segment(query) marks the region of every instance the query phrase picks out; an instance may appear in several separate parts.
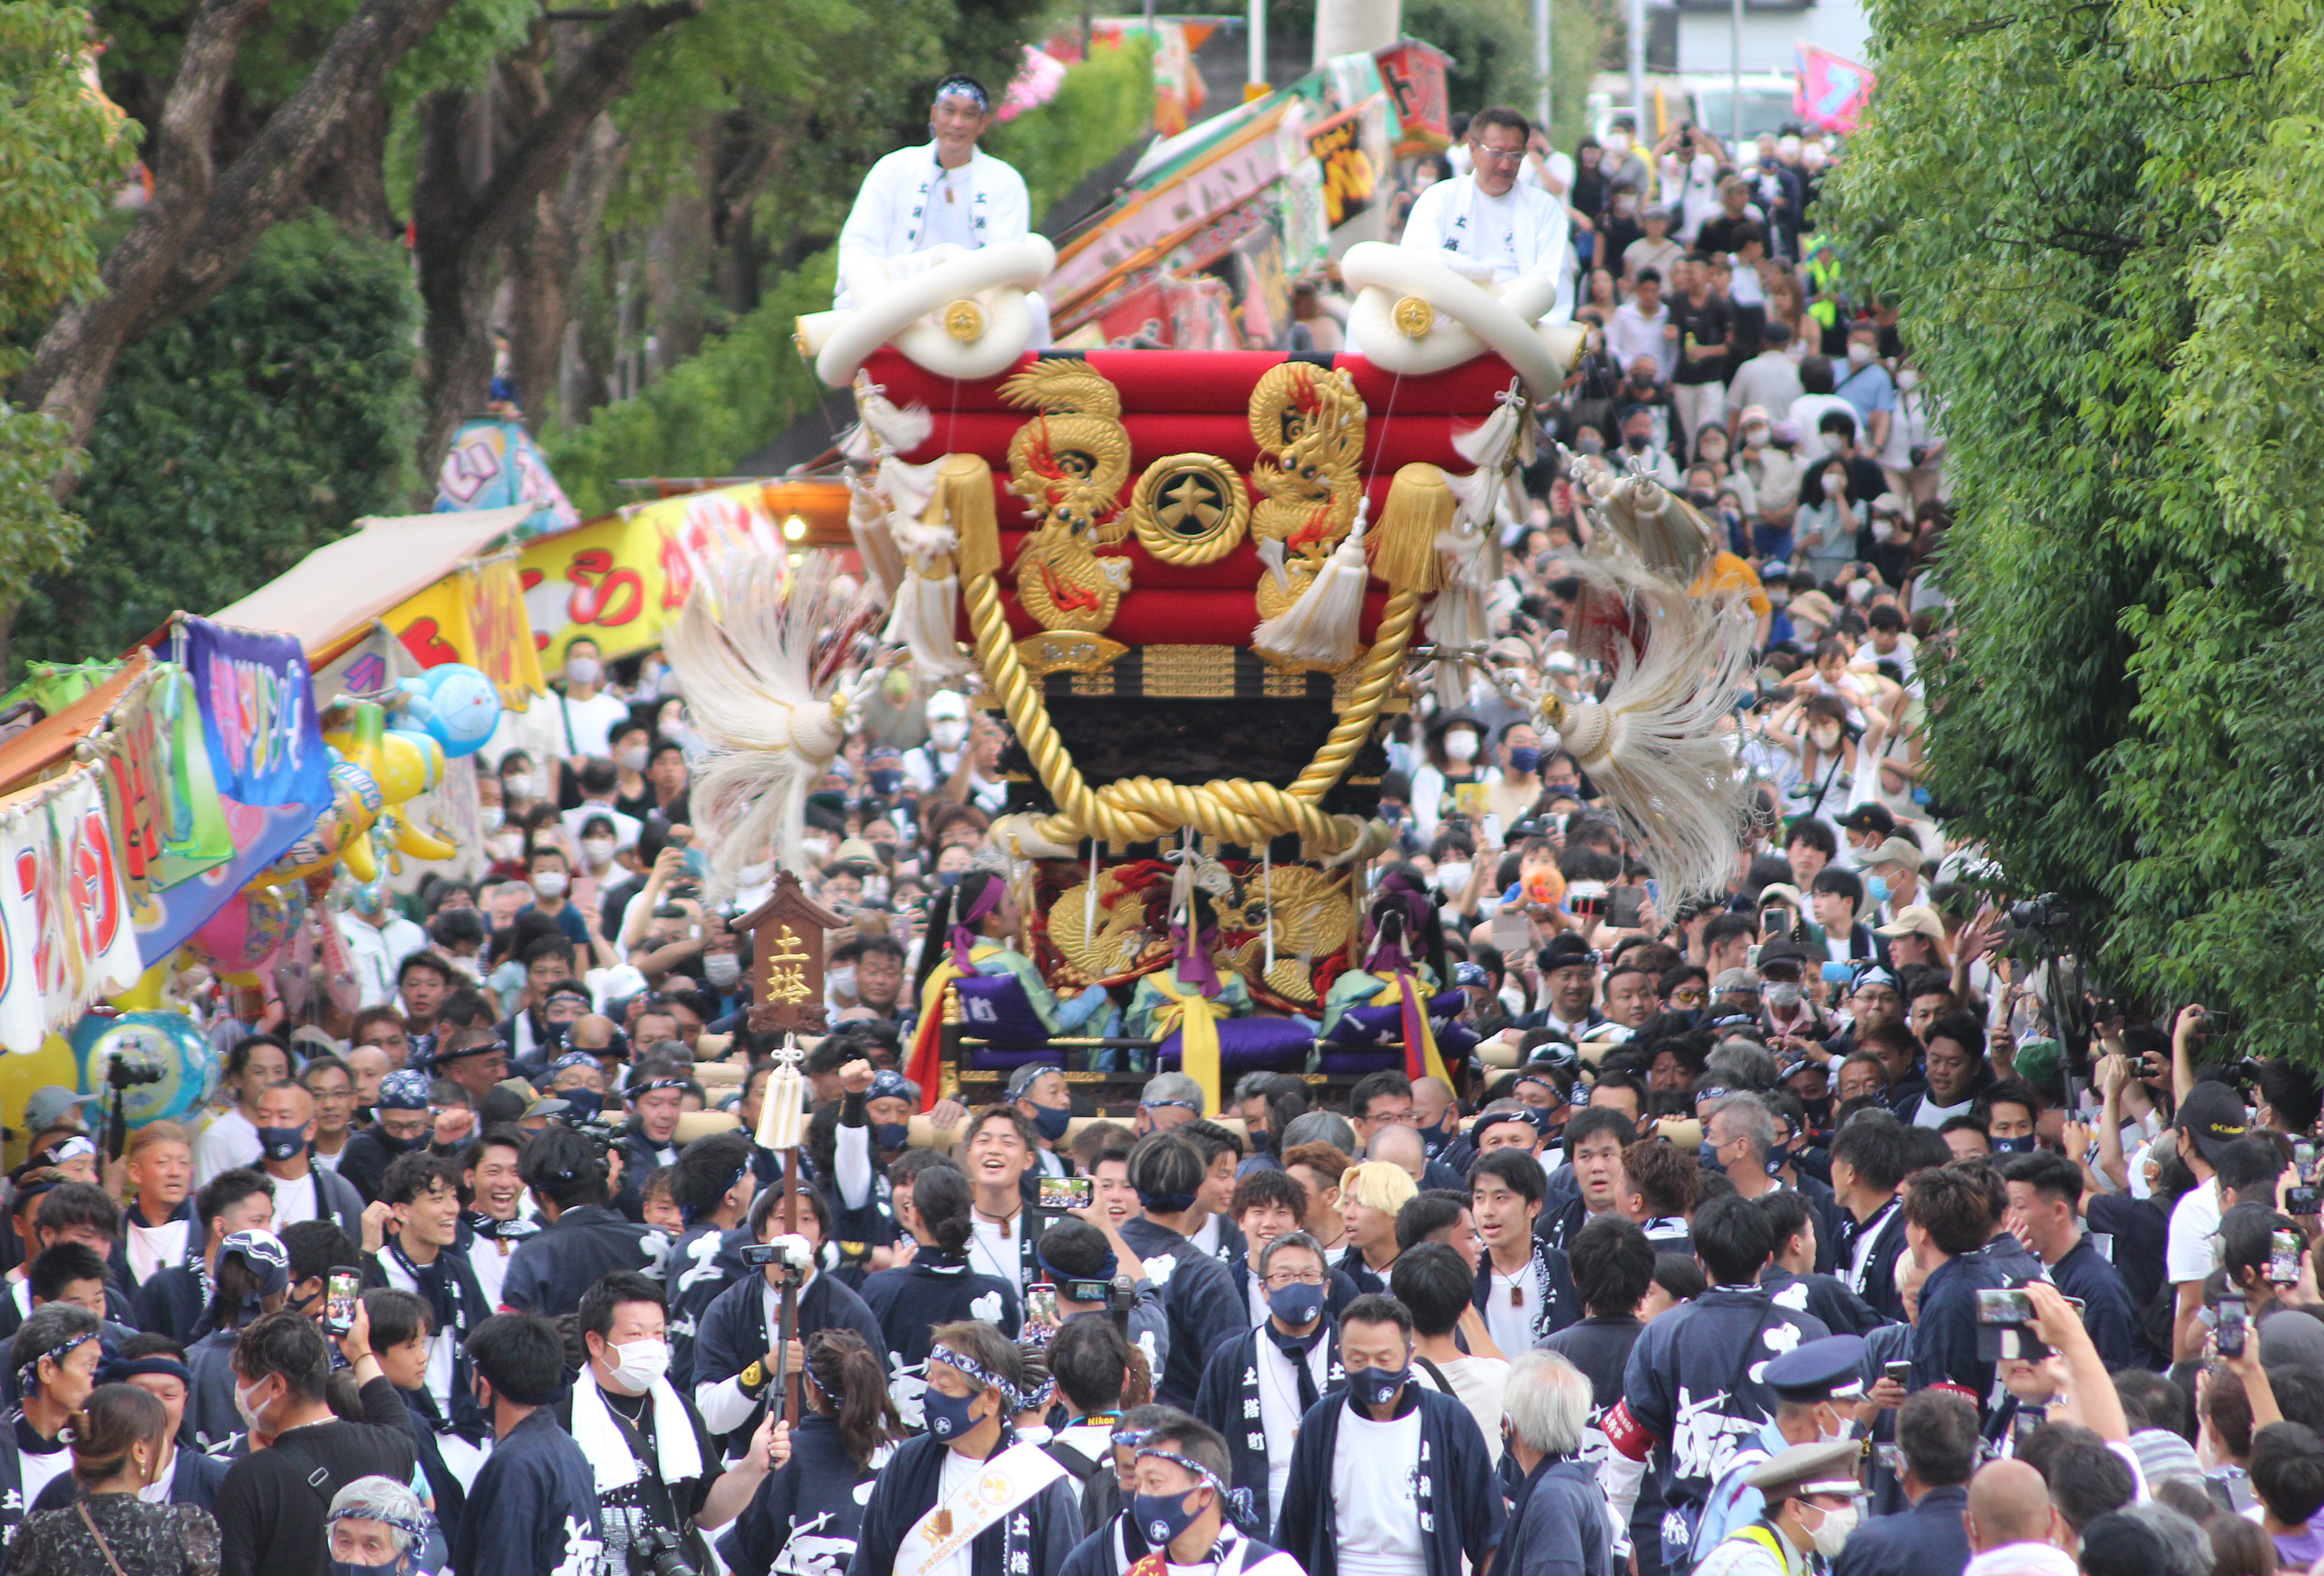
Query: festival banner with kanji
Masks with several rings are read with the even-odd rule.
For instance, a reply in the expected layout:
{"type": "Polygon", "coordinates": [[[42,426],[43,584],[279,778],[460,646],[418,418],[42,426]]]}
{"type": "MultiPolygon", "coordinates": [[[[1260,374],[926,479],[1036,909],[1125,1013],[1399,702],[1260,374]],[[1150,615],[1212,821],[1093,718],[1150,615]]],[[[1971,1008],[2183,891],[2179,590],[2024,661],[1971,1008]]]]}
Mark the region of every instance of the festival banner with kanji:
{"type": "Polygon", "coordinates": [[[771,557],[786,550],[781,527],[766,502],[763,485],[752,483],[649,503],[570,531],[524,544],[520,560],[524,607],[538,649],[558,654],[572,639],[585,635],[597,641],[604,658],[613,659],[657,646],[689,596],[699,574],[730,552],[771,557]]]}
{"type": "Polygon", "coordinates": [[[64,1028],[100,998],[131,989],[143,970],[111,822],[106,814],[100,769],[91,767],[42,785],[0,806],[0,1047],[17,1054],[38,1051],[50,1031],[64,1028]]]}

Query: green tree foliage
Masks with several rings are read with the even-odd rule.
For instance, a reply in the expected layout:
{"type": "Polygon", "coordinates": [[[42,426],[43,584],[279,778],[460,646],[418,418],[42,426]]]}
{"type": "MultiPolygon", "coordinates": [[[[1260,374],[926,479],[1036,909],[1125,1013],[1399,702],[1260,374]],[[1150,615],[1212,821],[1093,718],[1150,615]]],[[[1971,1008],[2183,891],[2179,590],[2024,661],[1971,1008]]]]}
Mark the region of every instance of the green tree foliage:
{"type": "MultiPolygon", "coordinates": [[[[1531,0],[1408,0],[1404,9],[1404,32],[1432,43],[1452,58],[1447,71],[1448,99],[1453,112],[1475,112],[1495,105],[1515,107],[1532,118],[1538,93],[1531,0]]],[[[1608,25],[1592,0],[1553,0],[1554,137],[1568,152],[1581,135],[1589,80],[1607,39],[1608,25]]]]}
{"type": "Polygon", "coordinates": [[[208,306],[162,328],[124,354],[102,404],[76,502],[88,519],[89,539],[70,573],[42,576],[19,619],[15,649],[25,659],[68,660],[114,656],[180,608],[208,613],[272,578],[366,513],[398,512],[415,419],[416,298],[401,247],[354,235],[314,214],[270,231],[237,279],[208,306]]]}
{"type": "Polygon", "coordinates": [[[1958,517],[1941,559],[1942,585],[1958,601],[1958,653],[1932,672],[1933,788],[1959,831],[1984,841],[2016,894],[2057,889],[2083,910],[2082,945],[2109,978],[2161,1003],[2195,1000],[2240,1018],[2250,1051],[2315,1053],[2324,959],[2324,799],[2318,777],[2324,527],[2316,425],[2324,408],[2324,163],[2318,158],[2324,7],[2307,0],[2104,3],[1997,13],[1987,0],[1874,0],[1880,94],[1836,181],[1832,211],[1857,289],[1896,292],[1904,337],[1942,398],[1958,517]]]}
{"type": "MultiPolygon", "coordinates": [[[[818,402],[825,392],[795,347],[796,318],[829,308],[834,286],[835,255],[827,250],[777,281],[761,306],[736,320],[731,331],[631,399],[599,408],[584,426],[544,433],[543,447],[551,469],[585,517],[606,512],[633,496],[620,477],[719,475],[774,438],[818,402]]],[[[987,141],[993,153],[1019,162],[1037,217],[1143,130],[1151,115],[1151,73],[1143,49],[1100,51],[1094,60],[1070,68],[1056,100],[997,129],[987,141]]]]}
{"type": "MultiPolygon", "coordinates": [[[[12,0],[0,7],[0,386],[23,367],[27,357],[22,345],[60,302],[92,287],[98,256],[94,234],[106,214],[106,198],[134,157],[135,128],[87,92],[81,68],[87,14],[75,6],[12,0]]],[[[65,563],[84,535],[83,521],[57,504],[51,480],[74,460],[69,434],[61,423],[0,401],[0,607],[22,598],[31,575],[65,563]]]]}

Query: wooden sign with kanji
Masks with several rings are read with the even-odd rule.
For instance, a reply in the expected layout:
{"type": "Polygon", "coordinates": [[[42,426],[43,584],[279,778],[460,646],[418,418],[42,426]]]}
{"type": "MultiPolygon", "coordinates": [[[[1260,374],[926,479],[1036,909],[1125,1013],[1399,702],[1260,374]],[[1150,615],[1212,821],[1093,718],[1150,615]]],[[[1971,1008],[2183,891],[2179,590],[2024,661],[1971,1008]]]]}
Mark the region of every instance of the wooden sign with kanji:
{"type": "Polygon", "coordinates": [[[825,931],[846,925],[845,919],[807,896],[794,872],[779,871],[771,896],[756,911],[729,921],[729,928],[752,936],[749,1027],[756,1033],[821,1034],[825,1031],[825,931]]]}

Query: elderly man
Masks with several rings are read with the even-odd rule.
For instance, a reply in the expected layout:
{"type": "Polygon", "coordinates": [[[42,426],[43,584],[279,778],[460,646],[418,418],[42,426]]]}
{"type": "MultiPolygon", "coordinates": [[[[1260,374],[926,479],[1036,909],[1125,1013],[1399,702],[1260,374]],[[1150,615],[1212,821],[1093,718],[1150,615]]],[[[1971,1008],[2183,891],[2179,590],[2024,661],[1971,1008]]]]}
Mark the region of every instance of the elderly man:
{"type": "Polygon", "coordinates": [[[1545,320],[1562,321],[1572,316],[1573,291],[1569,217],[1563,203],[1541,188],[1518,180],[1532,128],[1526,117],[1512,109],[1495,107],[1480,112],[1470,123],[1468,145],[1473,162],[1472,173],[1437,182],[1424,190],[1414,204],[1400,244],[1406,248],[1432,252],[1458,273],[1504,289],[1521,277],[1554,277],[1557,293],[1545,320]]]}
{"type": "Polygon", "coordinates": [[[1593,1469],[1576,1459],[1593,1400],[1591,1382],[1563,1356],[1549,1350],[1527,1350],[1516,1357],[1503,1383],[1502,1404],[1507,1447],[1520,1476],[1520,1486],[1511,1498],[1508,1533],[1502,1544],[1509,1557],[1495,1563],[1502,1576],[1609,1576],[1614,1568],[1606,1498],[1593,1469]]]}
{"type": "MultiPolygon", "coordinates": [[[[899,259],[948,244],[967,252],[1025,238],[1030,232],[1029,197],[1023,179],[1013,167],[982,152],[976,143],[991,122],[990,97],[982,83],[957,73],[938,82],[929,116],[930,143],[899,150],[881,159],[866,176],[840,235],[839,285],[835,303],[842,310],[856,306],[846,283],[851,267],[866,259],[899,259]]],[[[1034,346],[1047,346],[1049,336],[1046,304],[1037,291],[1027,294],[1035,316],[1034,346]]]]}

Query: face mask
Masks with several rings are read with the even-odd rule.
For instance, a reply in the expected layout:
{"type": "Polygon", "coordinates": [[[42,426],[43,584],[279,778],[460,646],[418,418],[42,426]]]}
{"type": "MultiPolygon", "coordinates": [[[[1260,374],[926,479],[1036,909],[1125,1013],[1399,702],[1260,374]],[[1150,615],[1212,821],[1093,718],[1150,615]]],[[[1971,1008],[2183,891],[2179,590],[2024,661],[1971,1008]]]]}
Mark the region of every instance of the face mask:
{"type": "Polygon", "coordinates": [[[246,1431],[257,1431],[262,1424],[261,1415],[253,1405],[251,1397],[256,1394],[258,1387],[254,1385],[246,1390],[239,1386],[235,1386],[233,1397],[235,1410],[246,1431]]]}
{"type": "Polygon", "coordinates": [[[552,1097],[567,1101],[573,1110],[568,1113],[573,1120],[585,1122],[592,1120],[599,1115],[603,1108],[604,1096],[595,1091],[582,1087],[560,1092],[552,1097]]]}
{"type": "Polygon", "coordinates": [[[876,768],[870,771],[870,782],[874,792],[881,796],[892,796],[902,785],[905,774],[898,768],[876,768]]]}
{"type": "Polygon", "coordinates": [[[953,719],[941,719],[929,723],[930,739],[940,751],[949,751],[958,748],[966,736],[967,727],[964,722],[953,719]]]}
{"type": "Polygon", "coordinates": [[[1700,510],[1711,510],[1715,508],[1717,501],[1716,494],[1704,490],[1697,489],[1690,492],[1688,495],[1688,502],[1700,510]]]}
{"type": "Polygon", "coordinates": [[[1475,733],[1463,730],[1449,733],[1444,739],[1444,751],[1449,760],[1464,763],[1473,759],[1477,753],[1478,742],[1475,733]]]}
{"type": "Polygon", "coordinates": [[[402,1568],[402,1559],[399,1557],[376,1566],[333,1559],[329,1562],[330,1576],[392,1576],[402,1568]]]}
{"type": "Polygon", "coordinates": [[[633,1391],[647,1390],[666,1375],[669,1365],[670,1349],[666,1341],[649,1338],[632,1341],[613,1349],[620,1360],[611,1373],[614,1381],[633,1391]]]}
{"type": "Polygon", "coordinates": [[[602,869],[611,864],[613,858],[616,845],[614,840],[603,838],[583,839],[581,845],[585,857],[593,868],[602,869]]]}
{"type": "Polygon", "coordinates": [[[1917,369],[1908,367],[1898,372],[1896,375],[1896,384],[1902,390],[1910,391],[1917,387],[1920,382],[1920,374],[1917,369]]]}
{"type": "Polygon", "coordinates": [[[2031,1134],[2015,1137],[1988,1138],[1991,1147],[1995,1154],[2022,1154],[2034,1152],[2036,1146],[2035,1138],[2031,1134]]]}
{"type": "Polygon", "coordinates": [[[949,1441],[964,1435],[974,1428],[977,1421],[970,1415],[975,1396],[954,1397],[931,1387],[924,1391],[922,1398],[925,1420],[930,1435],[940,1441],[949,1441]]]}
{"type": "Polygon", "coordinates": [[[512,861],[521,857],[523,847],[523,838],[521,833],[507,833],[497,836],[493,840],[492,848],[495,857],[503,861],[512,861]]]}
{"type": "Polygon", "coordinates": [[[1649,435],[1635,434],[1626,434],[1623,440],[1625,447],[1634,453],[1643,452],[1650,446],[1651,440],[1649,435]]]}
{"type": "Polygon", "coordinates": [[[1324,1302],[1324,1287],[1296,1284],[1268,1294],[1269,1313],[1287,1327],[1303,1328],[1315,1320],[1322,1312],[1324,1302]]]}
{"type": "Polygon", "coordinates": [[[1441,892],[1449,897],[1456,896],[1465,889],[1471,877],[1472,867],[1464,862],[1441,865],[1436,873],[1437,885],[1441,892]]]}
{"type": "Polygon", "coordinates": [[[1194,1490],[1184,1490],[1174,1494],[1157,1495],[1136,1494],[1132,1501],[1132,1518],[1152,1549],[1164,1550],[1195,1521],[1202,1510],[1186,1510],[1185,1502],[1194,1490]]]}
{"type": "Polygon", "coordinates": [[[1635,198],[1625,196],[1615,199],[1614,206],[1615,211],[1619,215],[1627,217],[1632,216],[1637,210],[1635,198]]]}
{"type": "Polygon", "coordinates": [[[1856,342],[1849,345],[1847,350],[1847,359],[1852,367],[1860,369],[1869,364],[1874,358],[1874,347],[1862,342],[1856,342]]]}
{"type": "Polygon", "coordinates": [[[1749,446],[1763,446],[1767,442],[1771,434],[1771,429],[1767,426],[1755,424],[1744,428],[1743,434],[1745,443],[1749,446]]]}
{"type": "Polygon", "coordinates": [[[1771,604],[1775,607],[1786,606],[1791,597],[1788,589],[1767,588],[1766,594],[1771,604]]]}
{"type": "Polygon", "coordinates": [[[505,819],[504,806],[494,805],[479,807],[478,813],[482,829],[489,832],[496,830],[503,825],[505,819]]]}
{"type": "Polygon", "coordinates": [[[642,772],[648,764],[649,753],[645,747],[632,747],[614,752],[613,759],[616,764],[624,770],[634,772],[642,772]]]}
{"type": "Polygon", "coordinates": [[[724,989],[734,983],[739,979],[740,968],[739,958],[733,954],[715,954],[706,955],[704,959],[705,978],[710,984],[724,989]]]}
{"type": "Polygon", "coordinates": [[[1508,752],[1508,762],[1511,770],[1520,775],[1530,775],[1537,770],[1541,757],[1541,751],[1536,747],[1512,747],[1508,752]]]}
{"type": "Polygon", "coordinates": [[[1829,1558],[1836,1558],[1857,1525],[1858,1514],[1854,1505],[1834,1510],[1825,1510],[1821,1523],[1814,1529],[1812,1537],[1816,1549],[1829,1558]]]}
{"type": "Polygon", "coordinates": [[[569,683],[586,686],[595,684],[601,674],[601,665],[596,659],[569,658],[565,666],[565,673],[569,683]]]}
{"type": "Polygon", "coordinates": [[[551,898],[561,896],[567,888],[567,877],[564,872],[549,871],[538,872],[531,877],[530,885],[538,897],[551,898]]]}
{"type": "Polygon", "coordinates": [[[855,964],[838,966],[828,971],[827,978],[834,991],[839,993],[853,996],[856,993],[857,968],[855,964]]]}
{"type": "Polygon", "coordinates": [[[1346,1375],[1351,1395],[1362,1405],[1381,1405],[1388,1404],[1399,1392],[1407,1380],[1408,1366],[1393,1369],[1369,1368],[1349,1370],[1346,1375]]]}
{"type": "Polygon", "coordinates": [[[1609,134],[1606,143],[1607,149],[1614,156],[1618,158],[1627,155],[1631,146],[1631,139],[1628,134],[1617,132],[1609,134]]]}
{"type": "Polygon", "coordinates": [[[306,1143],[302,1127],[284,1128],[263,1127],[256,1129],[264,1158],[277,1163],[285,1162],[305,1152],[306,1143]]]}
{"type": "Polygon", "coordinates": [[[1724,460],[1727,456],[1727,450],[1724,444],[1717,444],[1706,443],[1702,446],[1699,452],[1705,463],[1713,463],[1724,460]]]}
{"type": "Polygon", "coordinates": [[[908,1123],[872,1123],[871,1128],[873,1138],[882,1150],[898,1151],[905,1147],[908,1139],[908,1123]]]}
{"type": "Polygon", "coordinates": [[[415,1152],[428,1146],[432,1134],[425,1130],[409,1138],[400,1138],[387,1133],[383,1128],[374,1128],[374,1134],[379,1143],[392,1154],[406,1154],[415,1152]]]}
{"type": "Polygon", "coordinates": [[[1866,886],[1868,900],[1875,905],[1886,901],[1889,895],[1888,884],[1884,878],[1874,875],[1867,878],[1866,886]]]}
{"type": "Polygon", "coordinates": [[[1840,739],[1840,732],[1837,728],[1813,730],[1811,733],[1811,742],[1819,751],[1829,753],[1835,751],[1840,739]]]}
{"type": "Polygon", "coordinates": [[[1795,1007],[1803,997],[1803,985],[1795,982],[1769,982],[1766,988],[1766,998],[1770,1005],[1786,1009],[1795,1007]]]}
{"type": "Polygon", "coordinates": [[[1766,1175],[1772,1177],[1779,1177],[1784,1167],[1790,1160],[1790,1147],[1786,1142],[1775,1146],[1771,1149],[1764,1164],[1766,1175]]]}
{"type": "Polygon", "coordinates": [[[1048,1108],[1036,1105],[1034,1115],[1036,1129],[1042,1138],[1052,1143],[1061,1141],[1065,1136],[1073,1118],[1071,1107],[1048,1108]]]}

